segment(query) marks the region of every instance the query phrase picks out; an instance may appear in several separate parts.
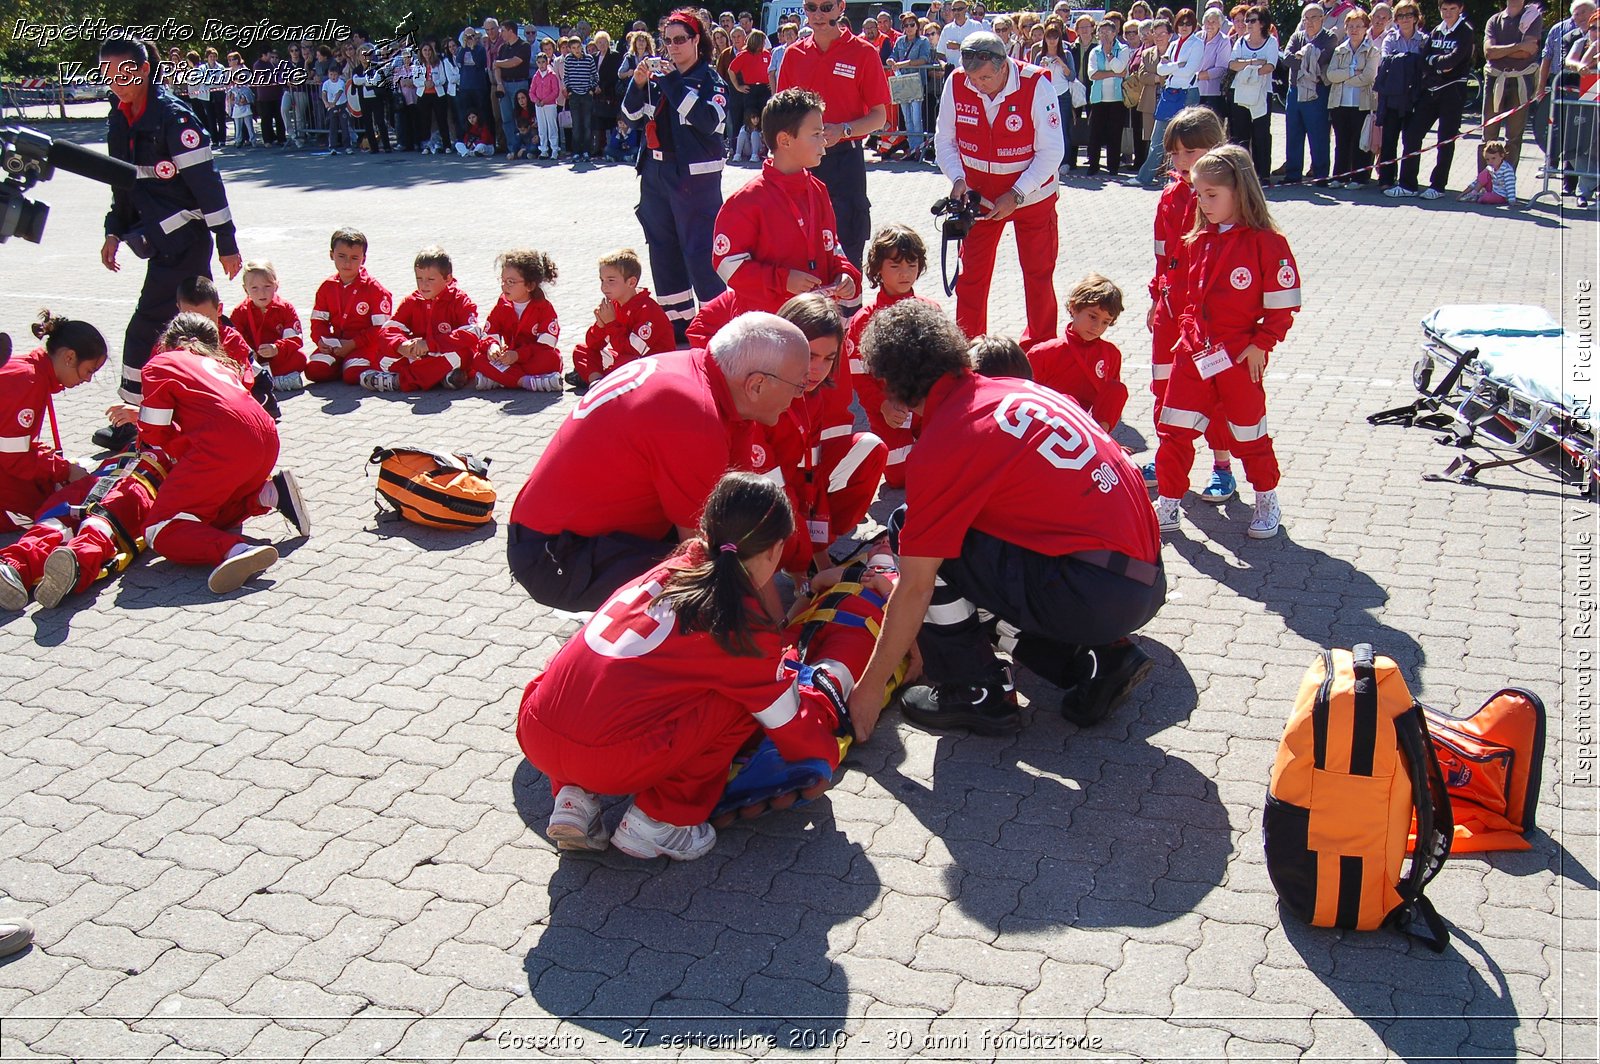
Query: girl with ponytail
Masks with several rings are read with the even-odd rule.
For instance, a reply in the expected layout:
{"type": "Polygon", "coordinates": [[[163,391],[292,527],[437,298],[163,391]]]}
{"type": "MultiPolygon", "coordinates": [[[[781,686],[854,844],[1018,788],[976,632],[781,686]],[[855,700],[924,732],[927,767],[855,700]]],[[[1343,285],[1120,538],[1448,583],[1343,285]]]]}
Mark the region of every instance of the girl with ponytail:
{"type": "Polygon", "coordinates": [[[762,728],[787,760],[824,759],[831,769],[838,765],[837,718],[826,698],[803,696],[782,661],[786,642],[779,617],[768,606],[777,600],[771,584],[795,522],[782,486],[748,472],[725,475],[706,502],[697,533],[674,556],[616,592],[562,648],[526,689],[519,716],[518,741],[529,761],[549,777],[555,806],[546,833],[560,848],[599,850],[611,842],[630,856],[690,860],[702,856],[714,846],[717,833],[706,820],[723,791],[734,755],[762,728]],[[625,794],[634,796],[614,835],[609,835],[601,818],[600,794],[625,794]]]}
{"type": "Polygon", "coordinates": [[[99,331],[87,322],[72,320],[43,310],[31,330],[43,345],[0,366],[0,531],[15,531],[28,520],[55,489],[85,474],[60,453],[51,396],[60,390],[86,384],[105,363],[108,346],[99,331]],[[48,422],[52,444],[40,440],[48,422]]]}

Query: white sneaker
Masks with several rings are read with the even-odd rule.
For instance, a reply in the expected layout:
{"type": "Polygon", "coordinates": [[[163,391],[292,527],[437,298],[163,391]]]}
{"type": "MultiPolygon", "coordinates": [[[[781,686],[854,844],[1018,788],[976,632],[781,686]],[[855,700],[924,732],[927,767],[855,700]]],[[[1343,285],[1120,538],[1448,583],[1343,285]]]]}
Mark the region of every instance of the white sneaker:
{"type": "Polygon", "coordinates": [[[1254,515],[1248,529],[1248,537],[1256,539],[1270,539],[1278,533],[1281,523],[1281,511],[1276,490],[1255,493],[1254,515]]]}
{"type": "Polygon", "coordinates": [[[287,374],[271,376],[272,384],[274,392],[293,392],[303,390],[306,386],[303,374],[299,370],[287,374]]]}
{"type": "Polygon", "coordinates": [[[29,591],[17,570],[10,563],[0,562],[0,610],[13,611],[20,611],[26,608],[31,598],[29,591]]]}
{"type": "Polygon", "coordinates": [[[571,784],[562,787],[555,797],[554,808],[549,820],[545,833],[561,850],[603,850],[608,844],[609,836],[604,827],[598,796],[571,784]]]}
{"type": "Polygon", "coordinates": [[[208,587],[213,593],[224,594],[235,590],[248,580],[275,564],[279,557],[275,548],[269,545],[253,546],[245,543],[228,557],[211,572],[208,579],[208,587]]]}
{"type": "Polygon", "coordinates": [[[1410,198],[1418,196],[1418,192],[1398,185],[1385,190],[1384,195],[1390,198],[1410,198]]]}
{"type": "Polygon", "coordinates": [[[1158,496],[1154,504],[1159,530],[1163,532],[1171,532],[1179,530],[1181,526],[1180,505],[1180,500],[1158,496]]]}
{"type": "Polygon", "coordinates": [[[473,376],[472,387],[475,390],[491,390],[498,387],[498,383],[483,373],[478,373],[473,376]]]}
{"type": "Polygon", "coordinates": [[[689,826],[679,826],[666,823],[644,814],[634,803],[625,813],[611,841],[621,851],[636,858],[647,859],[662,856],[681,861],[693,860],[703,856],[715,846],[716,831],[708,822],[689,826]]]}
{"type": "Polygon", "coordinates": [[[379,370],[366,370],[359,375],[359,382],[362,387],[375,391],[384,392],[399,390],[398,374],[379,370]]]}
{"type": "Polygon", "coordinates": [[[526,390],[540,392],[558,392],[562,390],[562,380],[559,372],[524,376],[519,383],[522,388],[526,390]]]}
{"type": "Polygon", "coordinates": [[[1444,197],[1444,193],[1437,189],[1430,187],[1421,191],[1420,196],[1426,200],[1436,200],[1444,197]]]}

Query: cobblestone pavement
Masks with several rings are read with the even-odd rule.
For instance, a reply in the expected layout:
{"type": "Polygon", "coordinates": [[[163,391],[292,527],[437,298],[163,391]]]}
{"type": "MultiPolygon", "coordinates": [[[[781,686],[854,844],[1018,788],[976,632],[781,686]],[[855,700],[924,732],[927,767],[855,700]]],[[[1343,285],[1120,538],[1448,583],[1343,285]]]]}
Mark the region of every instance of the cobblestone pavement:
{"type": "MultiPolygon", "coordinates": [[[[1570,628],[1592,587],[1572,544],[1596,516],[1543,470],[1492,472],[1480,488],[1422,481],[1451,457],[1423,431],[1368,427],[1363,414],[1408,400],[1419,316],[1442,302],[1523,300],[1574,314],[1579,277],[1593,278],[1596,227],[1543,205],[1513,212],[1299,190],[1274,199],[1305,274],[1305,308],[1270,372],[1271,413],[1284,466],[1285,534],[1264,544],[1245,539],[1246,505],[1194,506],[1165,549],[1172,598],[1143,636],[1159,665],[1150,683],[1105,726],[1080,732],[1058,717],[1054,690],[1024,675],[1027,728],[1011,739],[927,735],[895,721],[851,755],[835,790],[810,808],[729,828],[706,859],[680,866],[555,852],[541,834],[549,791],[519,756],[512,729],[520,689],[574,627],[511,587],[499,527],[466,537],[375,522],[365,461],[375,444],[431,440],[493,456],[503,519],[533,460],[572,402],[568,395],[372,395],[332,386],[284,402],[284,454],[313,502],[317,530],[263,579],[219,600],[194,572],[147,560],[85,599],[0,623],[0,911],[37,922],[37,946],[0,966],[0,1050],[8,1059],[164,1057],[310,1059],[572,1058],[1271,1059],[1596,1058],[1596,865],[1591,686],[1580,695],[1570,628]],[[1367,640],[1398,660],[1425,701],[1468,708],[1508,682],[1534,686],[1553,714],[1533,851],[1452,859],[1431,892],[1456,937],[1441,957],[1390,933],[1337,935],[1281,918],[1264,868],[1259,827],[1268,770],[1301,673],[1319,647],[1367,640]]],[[[595,255],[640,240],[627,168],[573,171],[446,159],[315,159],[231,151],[223,164],[247,257],[270,257],[304,315],[336,224],[367,231],[374,275],[403,294],[416,247],[442,241],[480,307],[493,301],[496,251],[528,243],[552,252],[563,273],[551,294],[574,341],[596,300],[595,255]]],[[[143,271],[108,275],[96,264],[104,191],[66,175],[39,191],[55,205],[46,244],[0,249],[4,326],[18,336],[39,304],[97,322],[116,345],[143,271]]],[[[1131,306],[1114,330],[1134,389],[1125,440],[1151,438],[1144,300],[1153,194],[1067,182],[1057,293],[1091,267],[1121,282],[1131,306]]],[[[931,238],[927,205],[947,189],[930,169],[887,168],[871,175],[875,221],[908,220],[931,238]]],[[[112,371],[58,402],[68,448],[81,446],[114,388],[112,371]]],[[[1020,331],[1022,281],[1007,237],[995,291],[995,328],[1020,331]]]]}

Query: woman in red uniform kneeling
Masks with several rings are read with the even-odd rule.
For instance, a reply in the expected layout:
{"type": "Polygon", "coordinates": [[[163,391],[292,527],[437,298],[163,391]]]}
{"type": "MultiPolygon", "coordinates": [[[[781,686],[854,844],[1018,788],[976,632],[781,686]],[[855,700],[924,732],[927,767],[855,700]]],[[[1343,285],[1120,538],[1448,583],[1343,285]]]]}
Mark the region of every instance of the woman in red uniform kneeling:
{"type": "Polygon", "coordinates": [[[708,499],[695,537],[664,563],[617,591],[526,688],[519,715],[518,742],[530,762],[549,777],[556,805],[546,832],[562,849],[603,849],[609,840],[630,856],[693,860],[713,848],[717,833],[706,820],[722,794],[734,756],[761,727],[788,761],[818,757],[837,767],[836,714],[824,697],[801,697],[792,671],[782,665],[785,640],[781,620],[763,604],[776,599],[769,587],[795,522],[782,487],[753,474],[732,472],[723,478],[708,499]],[[600,794],[631,794],[634,798],[613,835],[608,836],[601,818],[600,794]]]}

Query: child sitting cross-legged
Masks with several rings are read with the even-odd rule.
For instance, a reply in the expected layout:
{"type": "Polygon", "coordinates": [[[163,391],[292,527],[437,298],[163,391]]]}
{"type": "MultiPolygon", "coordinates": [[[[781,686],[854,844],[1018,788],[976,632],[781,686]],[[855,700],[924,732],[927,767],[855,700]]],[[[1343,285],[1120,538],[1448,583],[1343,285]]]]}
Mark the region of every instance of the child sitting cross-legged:
{"type": "Polygon", "coordinates": [[[451,390],[462,388],[467,380],[467,367],[483,336],[474,303],[455,283],[451,258],[440,246],[430,246],[419,251],[414,261],[417,290],[401,301],[384,329],[380,344],[387,352],[380,356],[378,368],[361,373],[360,385],[375,391],[423,391],[442,384],[451,390]]]}
{"type": "Polygon", "coordinates": [[[565,378],[578,394],[583,394],[591,384],[613,369],[641,357],[675,349],[675,335],[663,309],[640,284],[642,268],[637,252],[629,247],[603,256],[599,261],[599,279],[602,297],[594,312],[595,320],[573,352],[574,369],[565,378]]]}
{"type": "Polygon", "coordinates": [[[517,388],[532,391],[562,391],[561,360],[557,345],[560,333],[556,312],[542,289],[557,279],[557,267],[547,254],[531,249],[518,249],[502,253],[497,261],[501,271],[501,297],[491,311],[472,363],[472,382],[474,389],[517,388]]]}

